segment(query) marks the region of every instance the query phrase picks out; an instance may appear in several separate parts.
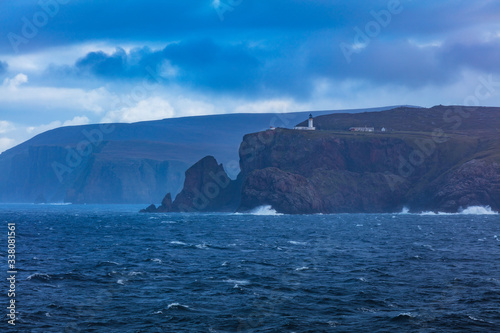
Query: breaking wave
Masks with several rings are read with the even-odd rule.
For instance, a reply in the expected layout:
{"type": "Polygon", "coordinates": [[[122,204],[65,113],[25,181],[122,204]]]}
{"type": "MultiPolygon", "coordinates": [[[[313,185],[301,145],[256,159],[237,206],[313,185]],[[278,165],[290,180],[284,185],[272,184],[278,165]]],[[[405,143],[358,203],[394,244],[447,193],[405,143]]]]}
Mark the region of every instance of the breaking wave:
{"type": "Polygon", "coordinates": [[[490,206],[471,206],[464,209],[460,209],[458,213],[433,212],[431,211],[426,212],[422,212],[420,215],[428,216],[429,215],[498,215],[499,213],[495,211],[494,212],[490,206]]]}
{"type": "Polygon", "coordinates": [[[274,209],[273,209],[271,205],[267,205],[263,206],[260,206],[250,211],[250,214],[260,216],[274,216],[285,215],[280,213],[279,213],[274,209]]]}

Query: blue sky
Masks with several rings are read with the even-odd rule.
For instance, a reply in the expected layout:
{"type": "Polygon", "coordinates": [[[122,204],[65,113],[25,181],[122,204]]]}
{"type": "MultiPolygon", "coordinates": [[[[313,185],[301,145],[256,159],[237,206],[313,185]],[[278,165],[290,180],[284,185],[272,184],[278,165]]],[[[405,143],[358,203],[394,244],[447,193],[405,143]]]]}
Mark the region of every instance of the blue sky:
{"type": "Polygon", "coordinates": [[[437,104],[500,105],[500,2],[492,0],[463,1],[459,0],[430,1],[394,0],[355,1],[241,0],[143,1],[17,0],[0,2],[0,152],[46,130],[61,126],[103,122],[130,122],[184,116],[241,112],[282,112],[373,107],[402,104],[432,106],[437,104]]]}

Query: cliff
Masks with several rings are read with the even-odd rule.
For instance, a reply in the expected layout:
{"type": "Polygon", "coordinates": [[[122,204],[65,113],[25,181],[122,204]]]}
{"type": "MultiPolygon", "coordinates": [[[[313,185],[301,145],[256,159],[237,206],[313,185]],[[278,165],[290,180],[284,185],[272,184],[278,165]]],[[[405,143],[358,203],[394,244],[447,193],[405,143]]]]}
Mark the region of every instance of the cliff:
{"type": "Polygon", "coordinates": [[[213,156],[206,156],[186,171],[185,177],[184,188],[176,197],[173,203],[170,192],[167,194],[158,208],[152,205],[140,212],[212,212],[216,211],[223,212],[233,212],[238,208],[240,200],[239,192],[240,186],[239,180],[234,181],[229,178],[221,164],[217,164],[217,162],[213,156]]]}
{"type": "MultiPolygon", "coordinates": [[[[230,177],[236,177],[239,172],[238,157],[238,148],[244,134],[265,129],[271,126],[292,127],[310,113],[300,112],[276,114],[235,114],[176,118],[128,124],[106,124],[64,127],[45,132],[11,149],[0,154],[0,202],[29,203],[36,201],[108,204],[113,203],[141,203],[160,202],[167,191],[175,195],[181,191],[186,170],[203,156],[214,155],[224,164],[230,177]]],[[[314,115],[328,114],[334,111],[316,111],[314,115]]],[[[356,112],[367,110],[352,110],[356,112]]]]}
{"type": "MultiPolygon", "coordinates": [[[[236,201],[226,205],[228,196],[237,196],[239,201],[238,211],[247,211],[259,206],[270,205],[279,212],[291,214],[398,212],[406,205],[415,211],[436,211],[455,212],[462,208],[478,205],[489,205],[495,210],[500,210],[500,108],[482,108],[444,107],[440,106],[429,109],[415,109],[401,108],[384,112],[349,115],[332,115],[318,117],[315,125],[322,130],[312,131],[302,131],[283,129],[269,130],[245,135],[239,149],[241,173],[229,189],[220,196],[215,196],[204,210],[220,211],[229,209],[236,201]],[[378,126],[384,126],[390,130],[385,132],[362,133],[348,132],[349,125],[371,124],[370,119],[378,126]]],[[[202,189],[204,169],[220,172],[222,167],[216,169],[214,163],[198,162],[195,171],[186,175],[185,188],[176,201],[187,203],[193,200],[193,189],[202,189]]]]}

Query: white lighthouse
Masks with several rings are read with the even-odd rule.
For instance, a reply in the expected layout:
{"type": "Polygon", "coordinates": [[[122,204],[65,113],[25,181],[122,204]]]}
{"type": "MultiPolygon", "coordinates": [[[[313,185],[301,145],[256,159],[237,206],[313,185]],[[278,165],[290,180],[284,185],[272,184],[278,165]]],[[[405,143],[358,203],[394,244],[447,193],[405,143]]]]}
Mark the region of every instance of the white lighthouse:
{"type": "Polygon", "coordinates": [[[313,118],[312,114],[309,115],[308,124],[308,128],[313,129],[314,129],[313,122],[313,118]]]}
{"type": "Polygon", "coordinates": [[[294,127],[294,129],[299,130],[314,130],[316,129],[313,124],[313,117],[311,113],[309,116],[308,122],[308,126],[307,127],[299,126],[294,127]]]}

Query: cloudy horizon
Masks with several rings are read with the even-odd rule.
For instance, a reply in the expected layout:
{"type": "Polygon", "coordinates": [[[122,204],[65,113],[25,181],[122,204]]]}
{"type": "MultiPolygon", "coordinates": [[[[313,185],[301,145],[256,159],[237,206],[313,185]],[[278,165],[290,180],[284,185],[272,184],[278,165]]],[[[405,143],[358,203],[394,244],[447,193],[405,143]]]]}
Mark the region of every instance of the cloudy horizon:
{"type": "Polygon", "coordinates": [[[43,131],[62,126],[107,122],[129,122],[186,116],[249,112],[290,112],[306,110],[356,109],[394,105],[415,105],[427,107],[440,104],[500,106],[500,3],[490,0],[470,2],[456,0],[434,1],[389,0],[365,2],[357,1],[303,1],[197,0],[183,2],[157,1],[88,2],[79,0],[20,0],[1,3],[2,35],[0,42],[0,153],[43,131]]]}

